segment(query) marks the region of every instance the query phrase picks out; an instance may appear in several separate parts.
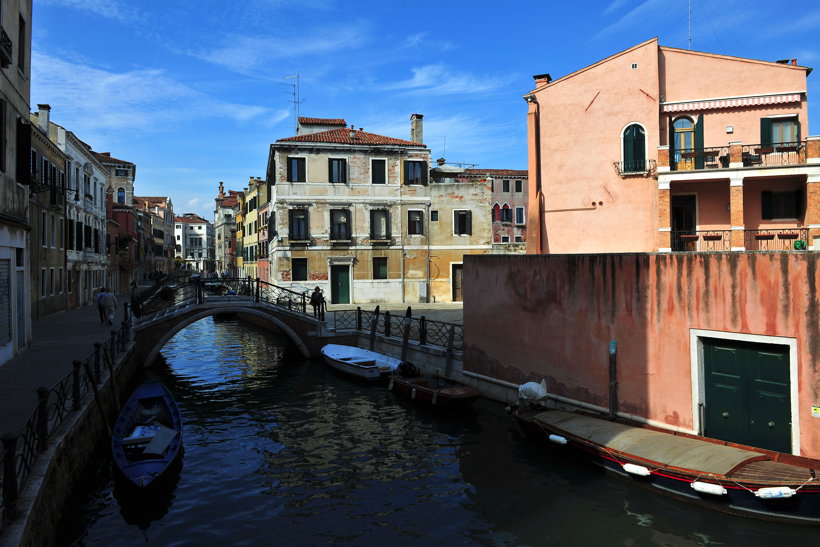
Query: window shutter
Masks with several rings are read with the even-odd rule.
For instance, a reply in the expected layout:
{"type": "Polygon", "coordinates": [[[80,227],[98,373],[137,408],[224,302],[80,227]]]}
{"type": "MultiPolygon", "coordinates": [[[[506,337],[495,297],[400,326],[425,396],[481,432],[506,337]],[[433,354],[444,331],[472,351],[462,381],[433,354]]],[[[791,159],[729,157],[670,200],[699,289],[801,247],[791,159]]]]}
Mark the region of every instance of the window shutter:
{"type": "Polygon", "coordinates": [[[695,163],[695,169],[704,169],[704,158],[702,154],[704,145],[703,124],[703,114],[700,114],[697,119],[694,128],[694,147],[696,152],[695,163]]]}
{"type": "Polygon", "coordinates": [[[623,138],[623,171],[628,172],[633,170],[634,157],[635,151],[635,144],[633,136],[633,132],[634,126],[630,126],[625,132],[623,138]]]}
{"type": "Polygon", "coordinates": [[[31,174],[31,134],[29,125],[21,118],[18,118],[16,129],[16,156],[17,160],[16,171],[16,177],[18,183],[25,184],[30,184],[31,174]]]}
{"type": "Polygon", "coordinates": [[[800,118],[796,117],[794,118],[796,141],[799,143],[801,139],[800,130],[800,124],[799,119],[800,118]]]}
{"type": "Polygon", "coordinates": [[[419,162],[421,165],[421,179],[422,185],[428,185],[428,163],[425,161],[421,162],[419,162]]]}
{"type": "Polygon", "coordinates": [[[385,230],[386,236],[389,240],[391,237],[391,230],[390,213],[388,209],[384,214],[385,218],[386,228],[385,230]]]}
{"type": "Polygon", "coordinates": [[[370,212],[370,235],[371,239],[375,239],[376,233],[376,211],[371,209],[370,212]]]}
{"type": "Polygon", "coordinates": [[[794,218],[799,219],[803,217],[803,189],[799,189],[794,191],[794,205],[795,209],[794,214],[794,218]]]}
{"type": "Polygon", "coordinates": [[[674,129],[673,118],[670,116],[668,119],[668,143],[669,149],[670,159],[674,157],[673,153],[675,148],[674,147],[675,143],[674,134],[675,136],[674,129]]]}
{"type": "Polygon", "coordinates": [[[761,192],[762,219],[773,219],[772,204],[772,192],[768,191],[761,192]]]}
{"type": "Polygon", "coordinates": [[[293,179],[292,166],[293,168],[293,162],[289,157],[287,160],[287,181],[292,181],[293,179]]]}
{"type": "Polygon", "coordinates": [[[465,212],[465,223],[466,233],[467,235],[471,235],[471,210],[470,212],[469,210],[465,212]]]}
{"type": "Polygon", "coordinates": [[[761,145],[766,146],[771,145],[772,141],[771,119],[767,118],[761,118],[760,122],[761,132],[760,137],[760,141],[761,145]]]}
{"type": "Polygon", "coordinates": [[[328,159],[328,179],[326,179],[330,182],[336,182],[333,178],[333,159],[328,159]]]}

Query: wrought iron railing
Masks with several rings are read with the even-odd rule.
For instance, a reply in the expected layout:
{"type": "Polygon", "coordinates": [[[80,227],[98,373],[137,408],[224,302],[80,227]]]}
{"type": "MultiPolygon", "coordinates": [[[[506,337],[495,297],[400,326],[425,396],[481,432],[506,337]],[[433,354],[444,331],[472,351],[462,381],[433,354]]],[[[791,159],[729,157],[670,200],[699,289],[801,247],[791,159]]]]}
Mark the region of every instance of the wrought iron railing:
{"type": "Polygon", "coordinates": [[[752,144],[743,146],[742,157],[744,167],[769,166],[795,165],[806,163],[807,153],[806,142],[789,142],[787,143],[765,144],[752,144]]]}
{"type": "Polygon", "coordinates": [[[644,160],[630,160],[614,162],[614,166],[618,174],[622,176],[643,175],[648,175],[653,176],[656,172],[656,160],[652,159],[648,159],[644,160]]]}
{"type": "Polygon", "coordinates": [[[408,340],[416,342],[421,345],[434,346],[461,351],[463,347],[463,326],[459,324],[442,322],[427,319],[423,316],[417,318],[388,312],[380,313],[376,311],[370,312],[357,308],[352,310],[336,310],[329,312],[330,316],[329,323],[336,331],[354,331],[365,334],[371,332],[374,320],[376,324],[375,334],[385,337],[404,338],[405,320],[409,320],[409,326],[408,340]]]}
{"type": "Polygon", "coordinates": [[[731,250],[731,230],[685,230],[681,231],[672,231],[671,246],[673,252],[704,252],[727,251],[731,250]]]}
{"type": "Polygon", "coordinates": [[[11,39],[8,35],[4,28],[0,27],[0,67],[6,68],[13,62],[13,44],[11,39]]]}
{"type": "Polygon", "coordinates": [[[729,168],[729,146],[724,147],[712,147],[692,148],[676,150],[671,151],[670,169],[674,171],[717,169],[729,168]]]}
{"type": "Polygon", "coordinates": [[[86,394],[110,379],[110,372],[118,362],[119,357],[129,349],[131,328],[130,322],[126,319],[118,330],[112,330],[107,342],[94,344],[94,350],[83,359],[72,361],[72,371],[51,388],[41,388],[37,390],[38,403],[18,432],[4,434],[2,438],[2,465],[0,469],[0,506],[3,516],[2,522],[7,522],[15,516],[19,492],[29,476],[39,455],[46,450],[49,438],[71,413],[82,409],[82,401],[86,394]]]}
{"type": "Polygon", "coordinates": [[[746,250],[751,251],[762,251],[807,250],[807,246],[809,231],[807,228],[782,228],[780,229],[770,229],[744,230],[744,245],[746,250]]]}

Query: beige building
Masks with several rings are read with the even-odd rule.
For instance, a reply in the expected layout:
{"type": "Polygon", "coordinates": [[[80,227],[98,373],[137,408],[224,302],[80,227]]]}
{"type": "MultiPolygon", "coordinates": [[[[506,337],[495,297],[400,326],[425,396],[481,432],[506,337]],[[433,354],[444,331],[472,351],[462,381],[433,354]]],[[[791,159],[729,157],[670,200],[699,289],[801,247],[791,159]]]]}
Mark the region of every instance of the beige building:
{"type": "Polygon", "coordinates": [[[271,282],[303,293],[319,285],[330,303],[423,302],[460,300],[461,268],[464,253],[490,253],[490,193],[486,184],[430,182],[430,151],[422,142],[422,115],[411,115],[411,140],[406,140],[369,133],[347,125],[344,119],[300,118],[297,136],[277,140],[270,148],[267,178],[275,187],[269,215],[268,241],[271,282]]]}

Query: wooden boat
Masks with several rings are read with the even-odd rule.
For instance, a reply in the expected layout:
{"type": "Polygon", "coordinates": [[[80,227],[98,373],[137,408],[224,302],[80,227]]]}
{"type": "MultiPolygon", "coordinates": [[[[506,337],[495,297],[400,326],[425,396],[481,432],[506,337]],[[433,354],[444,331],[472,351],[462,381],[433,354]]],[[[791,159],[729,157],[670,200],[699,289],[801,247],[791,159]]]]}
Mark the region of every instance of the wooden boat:
{"type": "Polygon", "coordinates": [[[812,459],[734,444],[688,434],[671,432],[648,426],[630,425],[579,412],[522,408],[515,411],[518,422],[528,436],[549,442],[556,450],[588,458],[596,464],[665,494],[722,511],[760,518],[818,525],[820,521],[820,482],[815,472],[820,468],[820,460],[812,459]]]}
{"type": "Polygon", "coordinates": [[[168,471],[171,466],[181,458],[183,452],[181,416],[175,400],[166,387],[158,383],[145,383],[134,391],[122,409],[115,423],[112,433],[112,452],[116,469],[135,486],[146,487],[154,483],[168,471]]]}
{"type": "Polygon", "coordinates": [[[404,372],[408,365],[414,369],[413,365],[406,363],[399,366],[397,373],[390,376],[388,390],[395,391],[411,398],[415,402],[436,407],[464,407],[469,405],[481,396],[481,392],[476,388],[464,385],[439,376],[423,376],[418,374],[417,370],[408,374],[404,372]]]}
{"type": "Polygon", "coordinates": [[[372,351],[352,346],[332,344],[327,344],[320,350],[327,364],[343,373],[371,381],[377,380],[395,371],[402,362],[402,360],[372,351]]]}

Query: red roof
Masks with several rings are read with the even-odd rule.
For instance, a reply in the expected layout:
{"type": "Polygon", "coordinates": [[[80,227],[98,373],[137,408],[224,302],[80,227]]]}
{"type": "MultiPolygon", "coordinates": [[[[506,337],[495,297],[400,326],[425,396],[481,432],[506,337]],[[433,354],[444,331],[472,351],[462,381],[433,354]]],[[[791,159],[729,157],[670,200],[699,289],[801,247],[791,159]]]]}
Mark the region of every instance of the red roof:
{"type": "Polygon", "coordinates": [[[110,152],[93,152],[101,162],[106,163],[110,163],[125,164],[134,165],[133,163],[128,161],[115,158],[111,156],[110,152]]]}
{"type": "Polygon", "coordinates": [[[465,169],[462,176],[485,176],[508,177],[528,177],[528,170],[493,169],[465,169]]]}
{"type": "Polygon", "coordinates": [[[302,117],[298,117],[298,124],[321,125],[338,125],[347,126],[345,119],[328,119],[324,118],[302,117]]]}
{"type": "Polygon", "coordinates": [[[190,214],[185,216],[179,217],[175,217],[174,220],[175,222],[190,223],[206,223],[209,222],[195,214],[190,214]]]}
{"type": "Polygon", "coordinates": [[[275,142],[305,142],[326,143],[356,145],[392,145],[425,147],[424,143],[419,143],[370,133],[359,130],[353,131],[354,136],[351,138],[351,129],[345,128],[330,130],[311,134],[279,139],[275,142]]]}
{"type": "Polygon", "coordinates": [[[147,202],[158,203],[163,203],[163,204],[170,198],[166,197],[151,197],[139,196],[139,199],[141,199],[147,202]]]}

